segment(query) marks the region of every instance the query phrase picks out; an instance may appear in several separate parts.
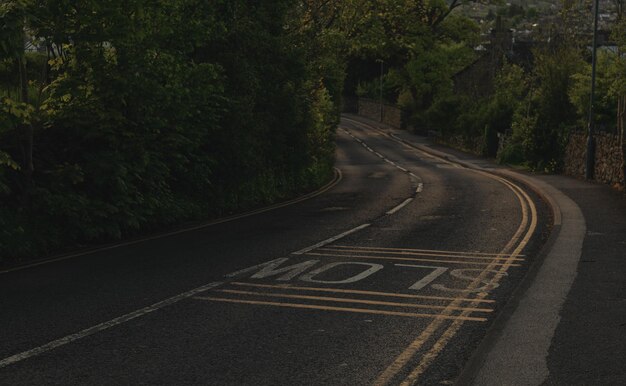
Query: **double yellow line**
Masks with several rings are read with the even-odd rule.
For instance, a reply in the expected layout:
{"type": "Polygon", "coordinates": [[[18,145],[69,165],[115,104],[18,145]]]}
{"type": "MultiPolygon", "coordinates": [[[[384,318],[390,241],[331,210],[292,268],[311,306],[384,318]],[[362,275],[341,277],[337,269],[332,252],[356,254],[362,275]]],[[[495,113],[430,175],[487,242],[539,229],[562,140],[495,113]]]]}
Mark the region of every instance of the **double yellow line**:
{"type": "MultiPolygon", "coordinates": [[[[486,288],[494,288],[507,273],[508,269],[513,266],[518,257],[528,243],[537,227],[537,210],[535,204],[524,190],[514,183],[494,174],[474,169],[467,169],[503,184],[512,191],[517,198],[522,209],[522,220],[515,234],[494,260],[485,266],[480,273],[468,286],[464,292],[473,292],[481,285],[487,283],[486,288]],[[491,279],[486,279],[489,275],[495,273],[491,279]]],[[[462,317],[455,320],[446,328],[446,320],[442,318],[433,320],[421,334],[383,371],[375,381],[375,385],[387,385],[414,359],[416,355],[424,346],[441,328],[445,328],[434,343],[421,357],[418,364],[400,384],[404,386],[413,385],[444,349],[450,341],[458,332],[465,322],[462,318],[470,315],[471,311],[466,310],[457,316],[462,317]]],[[[450,315],[463,301],[460,295],[447,305],[440,315],[450,315]]],[[[488,295],[488,289],[477,294],[477,300],[485,299],[488,295]]],[[[424,153],[422,149],[417,148],[391,137],[395,141],[424,153]]],[[[428,154],[448,164],[455,164],[450,161],[432,154],[428,154]]]]}
{"type": "MultiPolygon", "coordinates": [[[[284,292],[267,292],[232,289],[218,289],[213,291],[225,294],[249,296],[253,299],[226,298],[211,296],[197,296],[193,298],[198,300],[245,304],[274,306],[279,307],[369,314],[421,318],[455,320],[460,319],[473,322],[484,322],[488,319],[482,316],[476,317],[470,315],[475,312],[490,313],[494,310],[490,308],[481,308],[477,306],[465,307],[456,307],[419,303],[378,300],[371,299],[377,297],[391,297],[407,299],[437,300],[452,301],[458,299],[450,297],[439,297],[369,291],[349,290],[334,288],[325,288],[259,284],[253,283],[231,282],[230,285],[237,287],[248,287],[277,290],[281,290],[284,292]],[[353,304],[411,309],[421,309],[433,311],[445,310],[465,312],[462,316],[452,314],[432,313],[422,313],[388,310],[372,308],[354,308],[353,304]],[[335,297],[286,293],[285,291],[307,292],[330,292],[335,294],[360,295],[367,295],[370,299],[365,299],[341,297],[335,297]],[[279,299],[318,301],[334,304],[340,303],[352,305],[349,307],[341,307],[324,304],[306,304],[285,302],[279,299]],[[277,301],[258,300],[254,298],[277,298],[277,301]]],[[[494,303],[490,300],[460,299],[461,302],[480,303],[494,303]]]]}

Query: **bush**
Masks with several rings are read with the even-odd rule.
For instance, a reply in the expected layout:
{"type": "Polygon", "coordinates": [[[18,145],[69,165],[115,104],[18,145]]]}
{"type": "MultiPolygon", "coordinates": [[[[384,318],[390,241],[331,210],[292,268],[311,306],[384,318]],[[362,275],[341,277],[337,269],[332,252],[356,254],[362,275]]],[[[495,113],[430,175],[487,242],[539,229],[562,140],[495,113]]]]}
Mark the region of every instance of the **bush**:
{"type": "MultiPolygon", "coordinates": [[[[82,13],[71,12],[72,4],[46,0],[35,2],[19,2],[19,7],[31,7],[20,16],[35,38],[51,43],[56,57],[51,63],[44,104],[28,103],[7,115],[8,100],[3,100],[0,122],[15,118],[15,111],[28,111],[34,118],[19,124],[34,130],[34,172],[31,177],[16,169],[14,160],[21,162],[22,134],[16,129],[0,131],[0,257],[36,256],[68,246],[122,238],[184,221],[204,219],[272,202],[321,185],[333,174],[334,130],[338,117],[342,66],[322,35],[314,39],[302,31],[300,9],[290,0],[255,4],[241,0],[225,2],[200,2],[193,0],[160,1],[148,6],[141,0],[111,0],[104,6],[96,2],[81,2],[82,13]]],[[[40,81],[48,58],[34,53],[26,61],[30,81],[40,81]]],[[[15,80],[15,57],[0,55],[0,82],[15,80]]],[[[18,28],[16,35],[21,47],[23,29],[18,28]]]]}
{"type": "Polygon", "coordinates": [[[510,143],[505,146],[498,155],[497,158],[498,163],[505,164],[517,165],[521,165],[525,163],[525,158],[523,145],[519,143],[510,143]]]}

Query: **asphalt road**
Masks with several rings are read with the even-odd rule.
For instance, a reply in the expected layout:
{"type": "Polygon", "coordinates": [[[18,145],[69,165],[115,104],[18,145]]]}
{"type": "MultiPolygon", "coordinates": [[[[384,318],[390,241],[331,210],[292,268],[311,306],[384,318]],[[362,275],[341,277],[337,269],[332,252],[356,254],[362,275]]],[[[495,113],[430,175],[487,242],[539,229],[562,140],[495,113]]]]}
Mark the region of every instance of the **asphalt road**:
{"type": "Polygon", "coordinates": [[[0,385],[132,384],[277,385],[451,384],[534,259],[548,230],[549,216],[544,204],[525,187],[486,173],[473,171],[419,151],[357,122],[344,119],[337,135],[337,166],[343,177],[337,185],[312,199],[242,219],[29,268],[0,274],[0,385]]]}

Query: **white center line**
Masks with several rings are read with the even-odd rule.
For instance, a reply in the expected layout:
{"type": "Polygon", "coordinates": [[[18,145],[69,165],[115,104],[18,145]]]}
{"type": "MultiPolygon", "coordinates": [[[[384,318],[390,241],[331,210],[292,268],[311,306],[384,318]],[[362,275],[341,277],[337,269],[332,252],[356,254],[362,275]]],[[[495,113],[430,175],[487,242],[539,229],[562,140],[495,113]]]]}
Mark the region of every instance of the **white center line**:
{"type": "Polygon", "coordinates": [[[301,255],[331,243],[347,236],[358,231],[367,228],[372,224],[367,223],[340,234],[332,237],[316,244],[303,249],[292,253],[294,255],[301,255]]]}
{"type": "Polygon", "coordinates": [[[413,200],[412,196],[411,198],[408,198],[403,202],[399,205],[392,209],[385,213],[388,215],[391,215],[397,212],[407,205],[413,200]]]}
{"type": "Polygon", "coordinates": [[[102,331],[122,324],[155,311],[214,288],[222,284],[222,282],[215,282],[191,290],[124,315],[85,329],[81,331],[58,339],[38,347],[11,356],[0,360],[0,369],[21,361],[44,353],[102,331]]]}

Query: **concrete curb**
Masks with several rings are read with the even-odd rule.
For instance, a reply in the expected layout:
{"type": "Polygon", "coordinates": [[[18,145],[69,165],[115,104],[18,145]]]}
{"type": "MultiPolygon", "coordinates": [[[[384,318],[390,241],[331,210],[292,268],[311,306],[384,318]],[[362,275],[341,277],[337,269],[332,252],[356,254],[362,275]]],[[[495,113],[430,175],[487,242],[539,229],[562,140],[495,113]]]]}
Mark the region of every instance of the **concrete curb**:
{"type": "Polygon", "coordinates": [[[423,152],[470,169],[488,173],[511,179],[522,184],[536,193],[547,203],[553,213],[553,223],[550,236],[529,268],[525,275],[487,331],[483,339],[470,358],[456,381],[455,385],[541,385],[548,377],[547,356],[555,330],[560,320],[560,311],[576,276],[576,270],[581,254],[582,244],[586,230],[585,219],[576,203],[557,189],[546,183],[507,169],[486,169],[470,162],[461,160],[450,154],[408,141],[390,132],[376,128],[366,122],[355,120],[383,132],[396,140],[423,152]]]}
{"type": "Polygon", "coordinates": [[[533,181],[534,185],[543,190],[554,199],[562,217],[562,221],[540,253],[540,257],[534,262],[510,303],[510,310],[495,327],[485,346],[484,355],[477,357],[467,371],[471,384],[480,385],[502,384],[511,385],[541,385],[550,375],[547,360],[554,335],[561,318],[560,313],[576,277],[586,231],[585,219],[578,205],[563,193],[546,183],[539,181],[533,181]]]}
{"type": "Polygon", "coordinates": [[[525,296],[532,285],[540,270],[561,234],[562,223],[562,215],[560,207],[550,195],[538,186],[534,185],[526,178],[516,173],[516,176],[512,176],[507,173],[496,173],[496,174],[512,178],[530,188],[547,202],[553,214],[553,223],[550,235],[526,273],[507,301],[503,306],[499,314],[493,321],[478,347],[476,348],[455,382],[457,386],[473,384],[480,371],[483,367],[489,354],[495,346],[502,335],[508,323],[517,309],[521,301],[525,296]]]}

